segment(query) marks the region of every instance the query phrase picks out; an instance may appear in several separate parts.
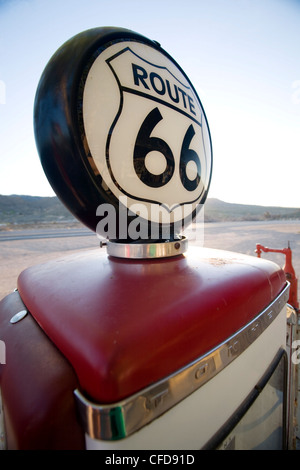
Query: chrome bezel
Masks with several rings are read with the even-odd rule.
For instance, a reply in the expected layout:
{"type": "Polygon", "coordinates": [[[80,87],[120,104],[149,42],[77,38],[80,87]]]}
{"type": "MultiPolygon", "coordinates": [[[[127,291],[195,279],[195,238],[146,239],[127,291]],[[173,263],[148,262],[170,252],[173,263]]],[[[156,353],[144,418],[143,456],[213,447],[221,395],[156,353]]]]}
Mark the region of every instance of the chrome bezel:
{"type": "Polygon", "coordinates": [[[85,397],[78,389],[74,391],[79,411],[85,431],[90,437],[103,440],[117,440],[129,436],[164,413],[206,383],[238,357],[259,337],[281,312],[288,300],[290,285],[288,281],[285,287],[275,300],[250,322],[221,344],[211,351],[168,377],[117,403],[103,405],[94,403],[85,397]]]}
{"type": "Polygon", "coordinates": [[[121,258],[136,259],[150,259],[171,257],[180,255],[187,251],[188,245],[188,241],[186,237],[182,237],[177,240],[172,241],[148,243],[125,243],[109,241],[106,244],[108,255],[121,258]]]}

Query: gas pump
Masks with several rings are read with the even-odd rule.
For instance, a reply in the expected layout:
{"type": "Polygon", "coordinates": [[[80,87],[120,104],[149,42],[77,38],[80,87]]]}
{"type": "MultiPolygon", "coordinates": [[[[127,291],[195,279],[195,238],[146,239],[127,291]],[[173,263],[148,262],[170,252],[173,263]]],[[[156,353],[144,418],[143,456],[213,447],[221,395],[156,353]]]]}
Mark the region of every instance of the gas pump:
{"type": "Polygon", "coordinates": [[[0,365],[1,414],[0,427],[3,449],[97,449],[109,451],[143,449],[229,449],[288,448],[293,430],[288,421],[290,372],[286,343],[286,317],[290,286],[282,269],[273,262],[246,255],[201,247],[189,247],[183,231],[200,213],[208,193],[212,170],[212,148],[209,127],[202,104],[192,83],[178,64],[157,42],[126,29],[109,27],[92,29],[74,36],[57,51],[46,66],[37,89],[34,113],[36,143],[46,176],[59,198],[79,220],[102,237],[100,248],[28,268],[19,275],[17,291],[4,298],[0,305],[0,336],[6,346],[6,364],[0,365]]]}

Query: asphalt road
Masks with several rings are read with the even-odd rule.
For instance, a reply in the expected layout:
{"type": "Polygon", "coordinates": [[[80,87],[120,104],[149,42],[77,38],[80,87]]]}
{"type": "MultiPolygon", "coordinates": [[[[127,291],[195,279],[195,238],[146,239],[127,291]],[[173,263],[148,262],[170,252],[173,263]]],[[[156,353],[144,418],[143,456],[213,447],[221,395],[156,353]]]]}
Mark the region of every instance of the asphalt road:
{"type": "MultiPolygon", "coordinates": [[[[15,289],[19,273],[27,267],[76,252],[93,249],[99,247],[99,240],[95,234],[84,227],[80,228],[55,229],[17,230],[6,232],[0,232],[0,267],[1,271],[0,286],[0,299],[15,289]]],[[[269,222],[242,222],[208,223],[198,231],[197,239],[189,241],[189,245],[199,245],[219,249],[233,251],[255,256],[256,242],[271,248],[280,249],[286,248],[290,244],[293,254],[293,265],[297,275],[300,276],[300,221],[271,221],[269,222]]],[[[263,253],[262,257],[269,259],[283,267],[285,260],[285,255],[273,253],[263,253]]]]}
{"type": "Polygon", "coordinates": [[[94,234],[88,228],[70,229],[56,229],[26,229],[10,231],[6,231],[0,232],[0,242],[7,241],[25,240],[40,239],[77,237],[90,236],[94,234]]]}

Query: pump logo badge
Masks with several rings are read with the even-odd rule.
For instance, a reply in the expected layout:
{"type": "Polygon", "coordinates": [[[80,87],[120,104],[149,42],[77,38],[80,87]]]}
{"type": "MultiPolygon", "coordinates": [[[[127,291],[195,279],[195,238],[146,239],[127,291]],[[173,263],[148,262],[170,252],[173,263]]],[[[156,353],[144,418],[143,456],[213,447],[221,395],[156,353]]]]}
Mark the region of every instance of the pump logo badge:
{"type": "MultiPolygon", "coordinates": [[[[130,204],[137,202],[161,205],[169,214],[181,205],[190,205],[188,212],[192,212],[201,199],[206,188],[210,170],[206,153],[210,151],[207,125],[200,103],[189,82],[180,70],[165,56],[155,63],[155,55],[150,47],[144,46],[141,53],[134,50],[132,45],[127,47],[123,47],[105,58],[105,66],[110,70],[110,78],[114,83],[113,94],[110,89],[110,96],[117,95],[116,103],[109,103],[114,109],[106,135],[101,136],[88,140],[91,150],[91,154],[106,184],[116,197],[126,196],[130,204]]],[[[87,137],[93,133],[88,130],[88,123],[86,129],[87,137]]],[[[105,74],[109,76],[106,69],[105,74]]]]}

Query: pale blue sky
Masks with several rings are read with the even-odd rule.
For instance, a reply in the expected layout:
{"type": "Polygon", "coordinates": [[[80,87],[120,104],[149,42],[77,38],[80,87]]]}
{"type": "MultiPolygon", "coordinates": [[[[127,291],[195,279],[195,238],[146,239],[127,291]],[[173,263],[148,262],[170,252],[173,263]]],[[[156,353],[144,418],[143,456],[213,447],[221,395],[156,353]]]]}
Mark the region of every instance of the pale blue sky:
{"type": "Polygon", "coordinates": [[[209,195],[229,202],[290,207],[300,207],[300,4],[300,0],[156,0],[146,2],[131,0],[8,0],[0,0],[0,194],[22,194],[48,196],[54,194],[42,170],[36,150],[33,132],[33,102],[39,79],[46,64],[58,47],[73,35],[90,28],[100,26],[116,26],[128,28],[160,42],[162,46],[179,64],[187,74],[197,91],[206,112],[211,132],[214,158],[212,183],[209,195]]]}

